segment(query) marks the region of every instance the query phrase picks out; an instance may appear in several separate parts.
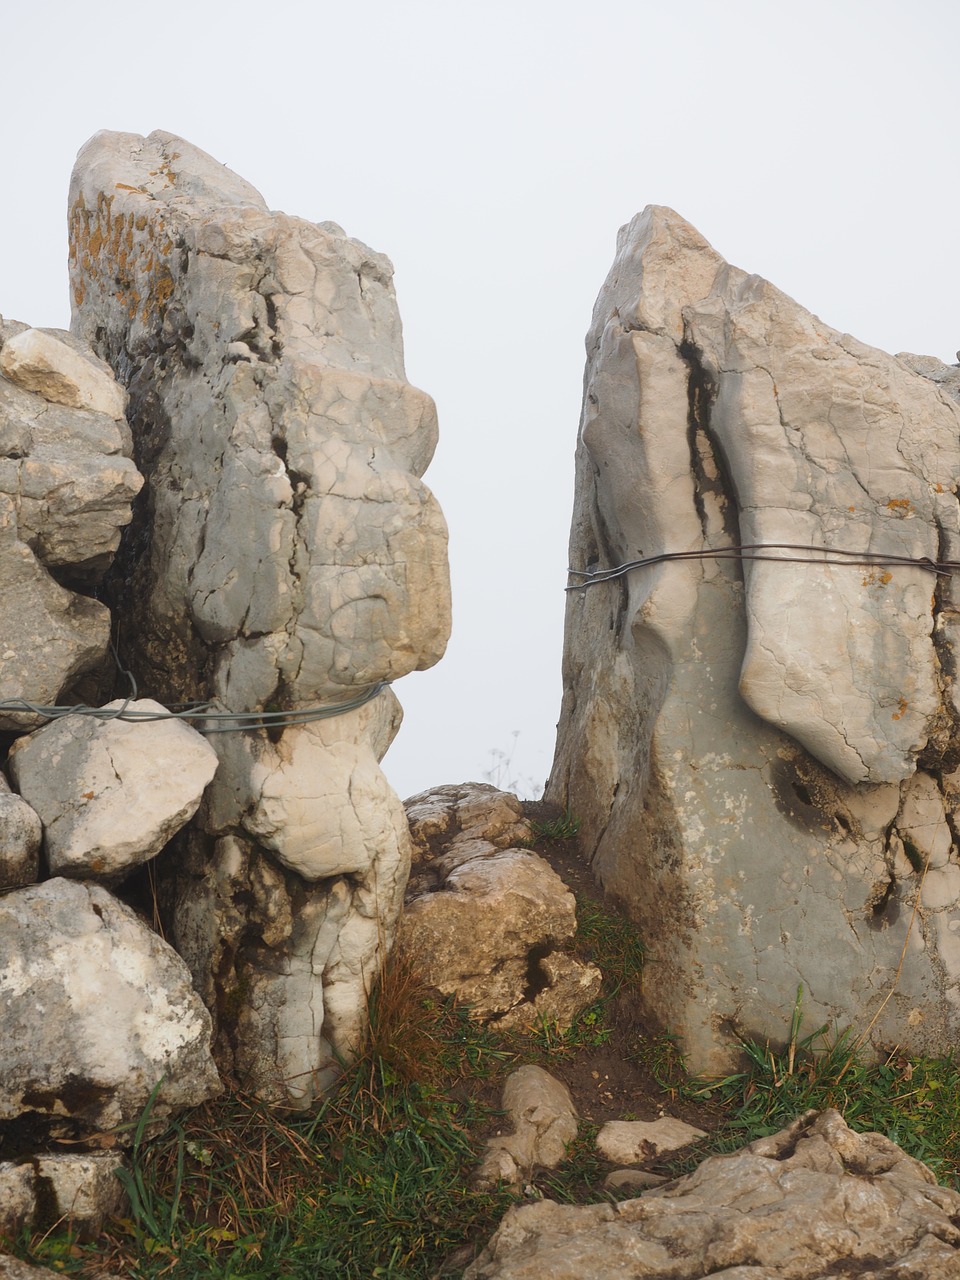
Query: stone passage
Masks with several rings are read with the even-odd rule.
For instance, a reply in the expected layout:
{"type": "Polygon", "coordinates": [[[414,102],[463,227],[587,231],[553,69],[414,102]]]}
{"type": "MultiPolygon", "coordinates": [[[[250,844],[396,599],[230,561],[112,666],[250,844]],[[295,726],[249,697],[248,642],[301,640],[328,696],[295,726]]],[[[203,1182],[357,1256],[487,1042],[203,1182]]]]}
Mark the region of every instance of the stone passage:
{"type": "MultiPolygon", "coordinates": [[[[101,132],[81,150],[69,197],[73,330],[109,362],[128,391],[135,457],[147,484],[108,587],[130,665],[144,694],[165,703],[208,698],[229,711],[291,712],[352,699],[441,657],[449,631],[446,529],[437,504],[420,479],[436,444],[436,417],[431,399],[406,382],[390,262],[338,228],[270,212],[251,186],[187,142],[159,131],[149,137],[101,132]]],[[[220,763],[197,820],[166,865],[177,949],[187,961],[215,1021],[217,1060],[229,1076],[273,1100],[306,1106],[356,1048],[364,1026],[367,990],[393,937],[409,868],[410,844],[403,810],[378,767],[401,718],[394,694],[387,689],[338,718],[211,737],[220,763]]]]}
{"type": "Polygon", "coordinates": [[[723,1069],[732,1061],[736,1030],[782,1038],[800,984],[806,992],[807,1030],[827,1022],[871,1030],[873,1042],[942,1053],[955,1043],[960,1024],[960,868],[953,834],[960,795],[955,576],[915,562],[960,560],[960,416],[956,372],[930,358],[888,356],[829,328],[765,281],[730,266],[675,212],[653,206],[621,231],[614,265],[597,301],[590,333],[570,551],[571,568],[588,574],[663,553],[688,553],[570,593],[566,619],[563,706],[548,797],[578,814],[600,878],[627,903],[651,951],[645,996],[650,1011],[680,1035],[692,1069],[723,1069]],[[762,547],[762,559],[709,557],[740,546],[762,547]]]}

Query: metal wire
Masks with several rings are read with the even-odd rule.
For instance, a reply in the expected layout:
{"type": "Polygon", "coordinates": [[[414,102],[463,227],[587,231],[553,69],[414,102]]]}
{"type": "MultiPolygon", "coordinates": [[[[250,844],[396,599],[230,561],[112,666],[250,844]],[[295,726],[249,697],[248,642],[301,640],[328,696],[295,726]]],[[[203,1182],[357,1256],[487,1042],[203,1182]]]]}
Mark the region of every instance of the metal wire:
{"type": "Polygon", "coordinates": [[[587,570],[568,569],[568,573],[583,580],[566,586],[565,591],[575,591],[623,576],[632,570],[667,562],[700,559],[725,560],[741,560],[860,567],[917,567],[940,576],[948,576],[960,568],[959,561],[937,561],[929,557],[913,557],[882,553],[852,551],[841,548],[816,546],[808,544],[767,543],[734,545],[686,551],[667,551],[634,560],[609,569],[587,570]],[[803,555],[780,556],[763,553],[777,550],[808,552],[817,552],[817,556],[803,555]]]}
{"type": "Polygon", "coordinates": [[[24,698],[0,700],[0,714],[31,714],[50,722],[68,715],[82,715],[100,720],[149,721],[173,719],[195,722],[199,731],[205,734],[286,727],[334,717],[359,708],[371,701],[389,685],[390,681],[379,681],[362,693],[344,702],[283,711],[230,712],[212,709],[215,704],[207,703],[176,704],[161,711],[129,710],[129,704],[136,699],[136,689],[115,708],[84,705],[41,705],[24,698]]]}

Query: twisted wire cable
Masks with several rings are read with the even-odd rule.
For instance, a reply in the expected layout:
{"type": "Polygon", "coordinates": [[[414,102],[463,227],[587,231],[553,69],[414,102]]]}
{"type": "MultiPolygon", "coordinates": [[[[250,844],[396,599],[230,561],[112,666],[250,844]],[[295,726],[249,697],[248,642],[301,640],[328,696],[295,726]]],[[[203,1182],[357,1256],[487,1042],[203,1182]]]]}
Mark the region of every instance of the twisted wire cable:
{"type": "Polygon", "coordinates": [[[699,559],[756,561],[861,567],[917,567],[940,576],[949,576],[960,568],[960,561],[936,560],[930,557],[914,557],[885,553],[854,551],[834,547],[787,543],[760,543],[725,546],[684,551],[665,551],[627,562],[609,569],[583,570],[568,568],[568,574],[582,580],[566,586],[565,591],[575,591],[623,576],[632,570],[668,562],[699,559]],[[818,555],[784,555],[764,554],[772,551],[814,552],[818,555]]]}

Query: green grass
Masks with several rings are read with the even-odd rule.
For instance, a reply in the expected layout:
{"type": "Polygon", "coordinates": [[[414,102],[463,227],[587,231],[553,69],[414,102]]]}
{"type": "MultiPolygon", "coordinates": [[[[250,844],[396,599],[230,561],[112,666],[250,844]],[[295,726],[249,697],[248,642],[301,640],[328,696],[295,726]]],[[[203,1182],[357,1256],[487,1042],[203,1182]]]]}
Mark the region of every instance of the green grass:
{"type": "MultiPolygon", "coordinates": [[[[128,1182],[132,1210],[92,1245],[58,1230],[13,1242],[18,1256],[79,1277],[102,1270],[140,1280],[313,1280],[317,1278],[427,1280],[455,1250],[487,1240],[514,1197],[508,1191],[478,1192],[470,1186],[486,1132],[496,1123],[491,1104],[508,1072],[521,1062],[538,1062],[548,1068],[556,1058],[607,1042],[614,999],[639,978],[643,952],[630,925],[587,900],[580,904],[580,952],[599,963],[605,974],[604,996],[564,1035],[545,1027],[531,1035],[499,1038],[450,1002],[432,999],[409,969],[393,968],[371,1001],[371,1037],[365,1052],[312,1116],[280,1115],[250,1098],[236,1096],[179,1116],[159,1139],[144,1141],[149,1108],[135,1136],[128,1182]]],[[[636,1053],[664,1090],[664,1106],[678,1099],[708,1103],[723,1118],[693,1156],[658,1167],[659,1173],[684,1173],[708,1153],[730,1150],[777,1130],[809,1108],[838,1107],[854,1129],[882,1132],[933,1168],[941,1181],[960,1186],[960,1071],[953,1061],[892,1056],[886,1063],[865,1063],[853,1050],[849,1036],[829,1037],[825,1028],[800,1039],[801,991],[781,1049],[745,1039],[743,1069],[720,1080],[691,1079],[684,1074],[677,1044],[667,1035],[643,1042],[636,1053]]],[[[618,1198],[600,1190],[606,1167],[594,1151],[595,1128],[584,1124],[563,1166],[537,1176],[529,1192],[565,1202],[618,1198]]]]}
{"type": "Polygon", "coordinates": [[[780,1049],[748,1039],[743,1039],[744,1066],[741,1071],[717,1080],[688,1080],[679,1090],[687,1099],[709,1101],[723,1109],[725,1119],[696,1152],[671,1170],[678,1173],[692,1167],[706,1152],[729,1151],[780,1130],[807,1110],[838,1109],[853,1130],[881,1132],[912,1156],[927,1163],[941,1182],[960,1190],[960,1069],[953,1058],[906,1057],[893,1052],[885,1061],[869,1061],[858,1051],[851,1031],[831,1036],[825,1026],[801,1039],[798,1035],[802,1010],[802,987],[794,1007],[787,1045],[780,1049]]]}

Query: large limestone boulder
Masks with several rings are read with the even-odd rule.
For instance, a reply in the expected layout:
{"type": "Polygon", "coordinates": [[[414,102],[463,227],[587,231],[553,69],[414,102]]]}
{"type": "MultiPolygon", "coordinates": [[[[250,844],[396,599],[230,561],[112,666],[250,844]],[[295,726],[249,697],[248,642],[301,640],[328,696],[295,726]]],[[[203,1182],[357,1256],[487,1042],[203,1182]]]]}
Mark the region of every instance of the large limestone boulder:
{"type": "MultiPolygon", "coordinates": [[[[198,809],[204,790],[217,769],[218,756],[203,737],[186,723],[168,718],[128,719],[68,715],[13,743],[7,764],[20,792],[42,821],[47,862],[50,874],[112,881],[157,854],[198,809]]],[[[165,716],[164,708],[149,699],[109,702],[103,710],[134,716],[165,716]]]]}
{"type": "Polygon", "coordinates": [[[882,1135],[853,1133],[835,1110],[800,1119],[782,1133],[757,1141],[736,1154],[708,1158],[690,1175],[618,1204],[568,1206],[546,1200],[509,1210],[483,1254],[463,1272],[466,1280],[621,1280],[627,1274],[639,1280],[699,1280],[708,1276],[742,1280],[820,1280],[825,1276],[868,1276],[873,1280],[951,1280],[958,1274],[960,1194],[937,1185],[931,1172],[882,1135]]]}
{"type": "Polygon", "coordinates": [[[126,381],[137,457],[149,487],[112,590],[130,665],[146,694],[164,702],[213,699],[227,712],[309,713],[296,723],[210,738],[222,760],[215,794],[173,875],[174,936],[218,1020],[218,1052],[225,1067],[266,1096],[308,1104],[359,1044],[368,990],[393,939],[411,854],[407,826],[378,766],[399,722],[399,704],[381,684],[438,661],[451,624],[445,526],[437,504],[420,479],[437,443],[433,401],[406,381],[391,263],[332,223],[314,224],[269,210],[255,188],[182,139],[158,131],[150,135],[99,133],[80,151],[70,190],[72,328],[126,381]],[[313,707],[332,714],[345,703],[350,709],[321,730],[307,723],[313,707]]]}
{"type": "Polygon", "coordinates": [[[210,1017],[192,987],[189,971],[170,946],[100,886],[55,879],[0,896],[0,1011],[4,1048],[0,1058],[0,1120],[11,1120],[27,1112],[46,1117],[67,1116],[90,1132],[136,1121],[157,1085],[152,1115],[158,1120],[178,1108],[198,1104],[219,1092],[220,1082],[210,1054],[210,1017]]]}
{"type": "Polygon", "coordinates": [[[802,984],[810,1030],[826,1022],[869,1028],[875,1040],[929,1052],[948,1049],[960,1030],[960,953],[952,919],[960,894],[960,868],[950,833],[960,752],[955,656],[957,613],[953,578],[933,563],[960,558],[960,408],[942,382],[830,328],[765,281],[728,265],[693,228],[668,209],[650,208],[621,231],[613,269],[597,301],[590,335],[570,554],[571,578],[564,651],[564,699],[548,798],[576,813],[597,875],[625,903],[639,925],[651,957],[644,989],[648,1009],[679,1034],[692,1069],[725,1070],[736,1057],[735,1029],[777,1038],[802,984]],[[648,562],[609,580],[604,572],[640,558],[648,562]]]}

